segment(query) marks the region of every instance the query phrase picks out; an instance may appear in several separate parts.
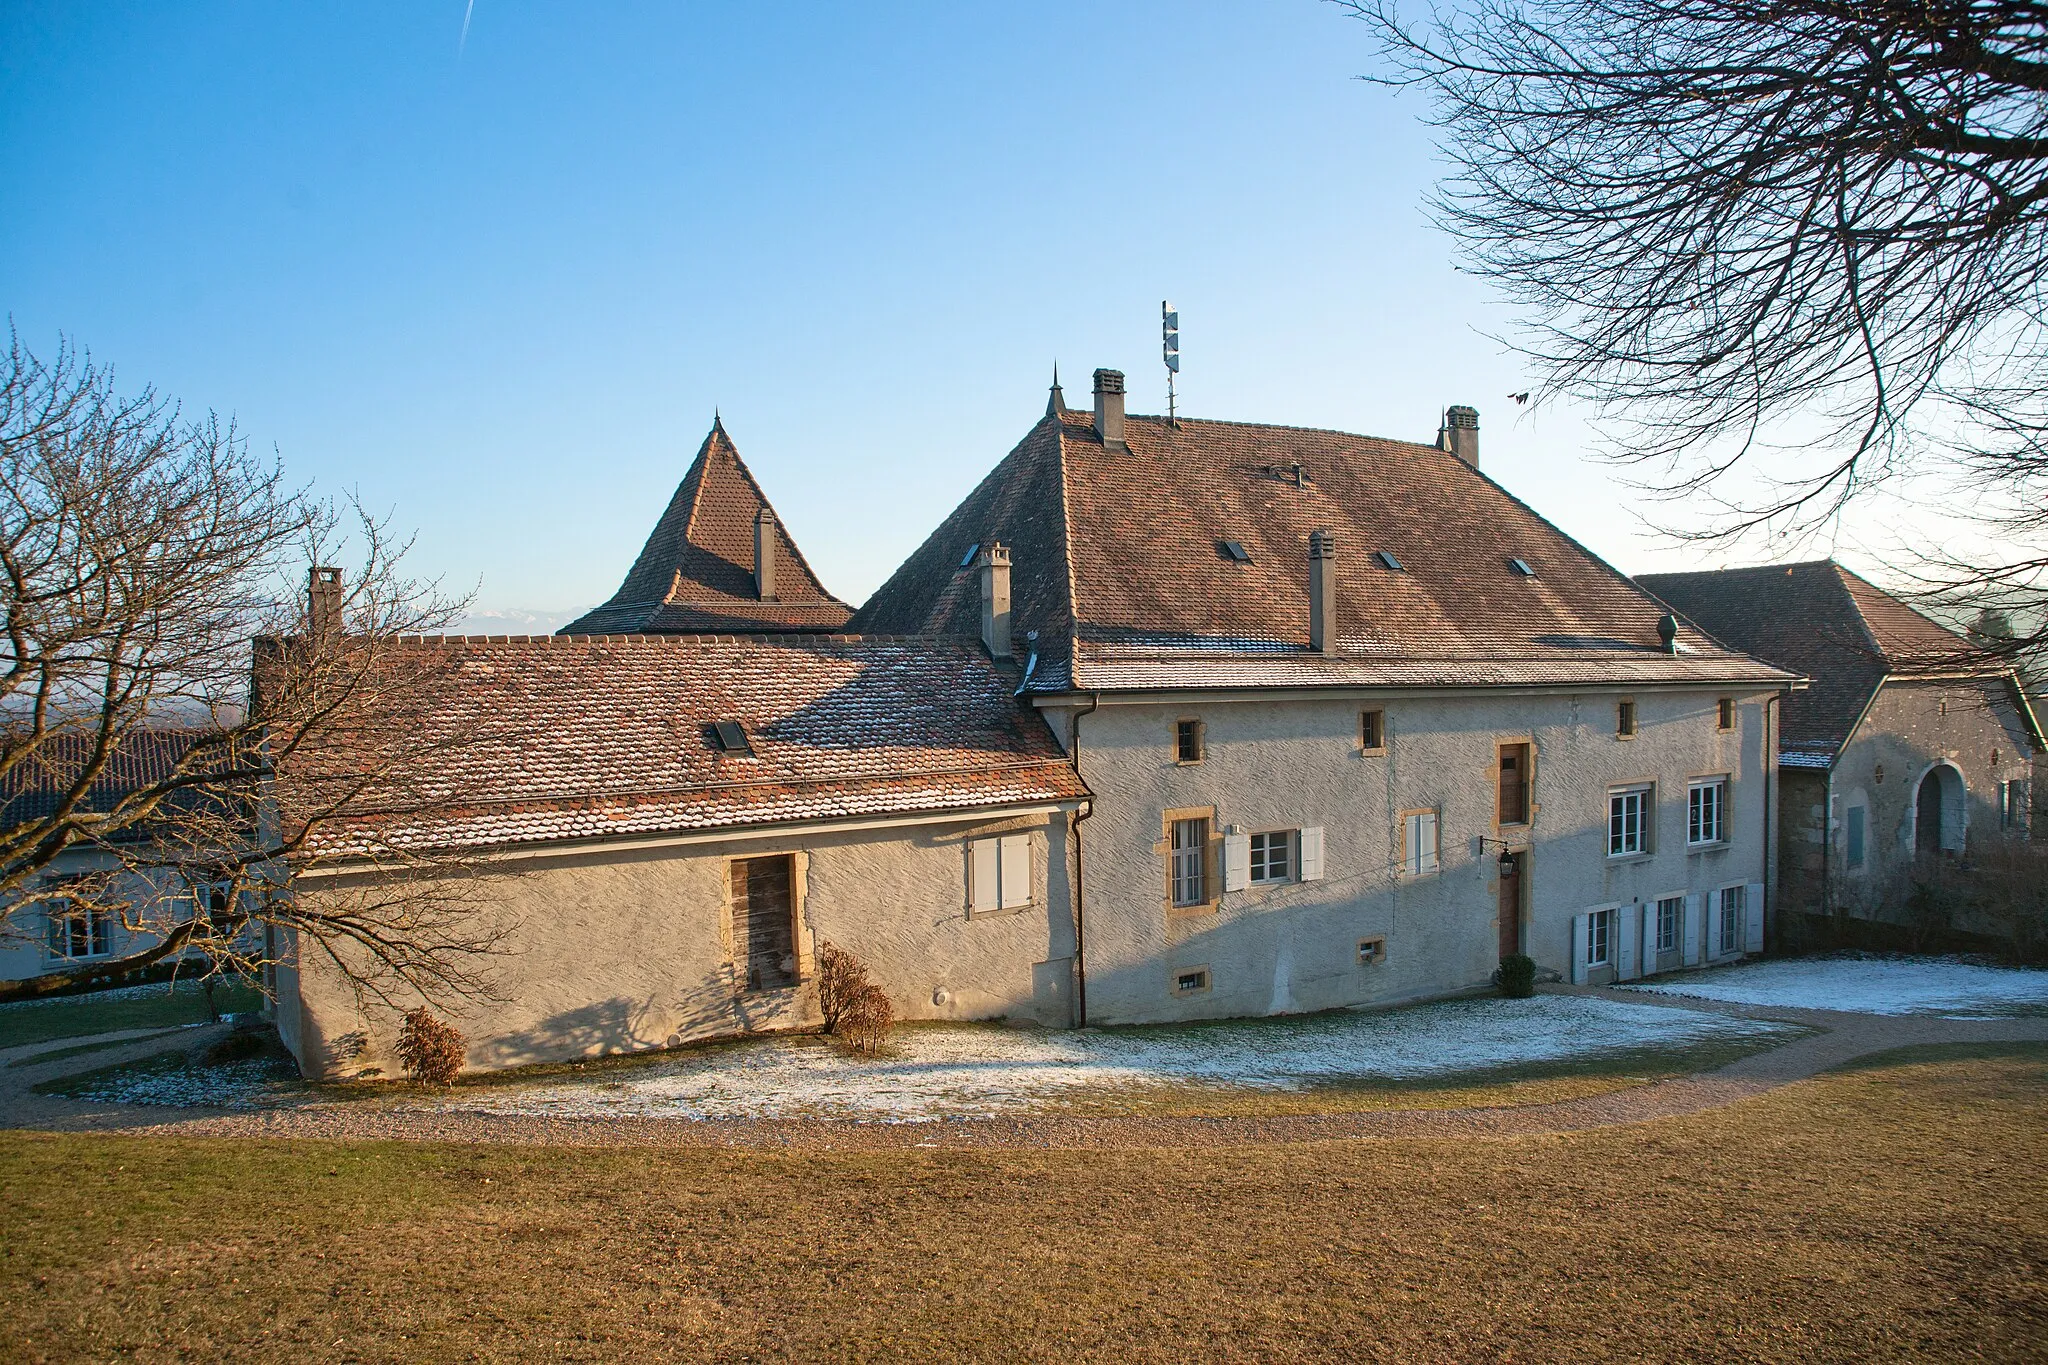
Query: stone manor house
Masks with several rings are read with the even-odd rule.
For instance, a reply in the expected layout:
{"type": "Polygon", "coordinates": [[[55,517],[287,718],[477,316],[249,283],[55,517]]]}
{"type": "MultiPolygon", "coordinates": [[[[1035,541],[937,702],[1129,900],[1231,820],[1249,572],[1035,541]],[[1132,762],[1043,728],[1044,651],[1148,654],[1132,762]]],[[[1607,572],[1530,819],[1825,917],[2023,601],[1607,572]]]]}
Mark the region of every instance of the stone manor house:
{"type": "MultiPolygon", "coordinates": [[[[1453,406],[1431,444],[1276,426],[1126,414],[1122,374],[1097,370],[1091,408],[1070,410],[1056,384],[1043,417],[858,611],[833,598],[806,563],[721,425],[715,424],[615,596],[555,637],[421,638],[458,665],[448,724],[482,713],[518,718],[524,740],[464,755],[466,804],[401,836],[474,850],[495,870],[485,890],[516,923],[498,1000],[462,1016],[473,1067],[501,1067],[815,1023],[815,952],[827,940],[858,953],[904,1018],[1123,1024],[1385,1004],[1483,987],[1503,955],[1519,951],[1573,981],[1607,981],[1760,950],[1771,900],[1782,703],[1801,676],[1722,644],[1594,556],[1481,471],[1477,413],[1453,406]]],[[[396,1014],[358,1001],[321,957],[286,946],[277,981],[280,1030],[312,1077],[388,1072],[396,1014]]],[[[301,885],[304,896],[338,894],[371,871],[343,864],[301,885]]]]}

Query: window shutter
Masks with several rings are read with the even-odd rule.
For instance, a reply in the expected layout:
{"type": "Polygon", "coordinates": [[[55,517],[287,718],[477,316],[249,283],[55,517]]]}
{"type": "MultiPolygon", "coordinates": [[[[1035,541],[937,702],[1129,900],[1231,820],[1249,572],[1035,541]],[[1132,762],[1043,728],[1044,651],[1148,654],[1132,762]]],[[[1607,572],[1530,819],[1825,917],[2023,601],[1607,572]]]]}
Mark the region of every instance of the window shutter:
{"type": "Polygon", "coordinates": [[[1686,896],[1681,931],[1682,964],[1689,967],[1699,965],[1702,960],[1703,928],[1702,923],[1702,896],[1698,893],[1690,893],[1686,896]]]}
{"type": "Polygon", "coordinates": [[[1249,886],[1250,836],[1241,826],[1231,826],[1226,832],[1224,843],[1224,890],[1228,892],[1243,891],[1249,886]]]}
{"type": "Polygon", "coordinates": [[[1000,902],[1003,909],[1031,904],[1032,884],[1031,840],[1028,834],[1003,836],[1000,842],[1000,902]]]}
{"type": "Polygon", "coordinates": [[[1307,827],[1299,831],[1299,879],[1305,882],[1322,880],[1324,876],[1324,827],[1307,827]]]}
{"type": "Polygon", "coordinates": [[[1582,913],[1572,917],[1572,941],[1570,947],[1570,981],[1574,984],[1584,984],[1588,975],[1586,956],[1589,916],[1582,913]]]}
{"type": "Polygon", "coordinates": [[[1417,819],[1420,872],[1426,875],[1438,871],[1438,818],[1435,812],[1424,812],[1417,819]]]}
{"type": "Polygon", "coordinates": [[[992,911],[1000,907],[998,872],[1000,840],[989,838],[970,841],[970,910],[977,912],[992,911]]]}
{"type": "Polygon", "coordinates": [[[1618,909],[1614,916],[1613,931],[1615,935],[1614,958],[1616,969],[1616,979],[1634,979],[1640,975],[1637,936],[1639,917],[1618,909]]]}
{"type": "Polygon", "coordinates": [[[1657,933],[1658,918],[1657,901],[1651,900],[1641,904],[1640,929],[1640,960],[1639,975],[1646,977],[1655,973],[1657,969],[1658,940],[1657,933]]]}
{"type": "Polygon", "coordinates": [[[1746,952],[1757,953],[1764,951],[1764,886],[1760,883],[1751,883],[1746,885],[1744,890],[1746,919],[1744,944],[1746,952]]]}

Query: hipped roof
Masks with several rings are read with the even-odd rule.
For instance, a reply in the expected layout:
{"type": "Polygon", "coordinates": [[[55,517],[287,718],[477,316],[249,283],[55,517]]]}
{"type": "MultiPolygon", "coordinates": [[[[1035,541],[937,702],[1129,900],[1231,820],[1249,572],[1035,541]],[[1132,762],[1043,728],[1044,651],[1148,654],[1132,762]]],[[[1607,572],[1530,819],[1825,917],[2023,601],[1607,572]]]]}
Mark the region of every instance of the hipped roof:
{"type": "Polygon", "coordinates": [[[715,423],[617,592],[605,603],[562,629],[563,634],[626,634],[755,631],[831,631],[845,625],[852,609],[827,593],[777,516],[776,599],[764,602],[757,594],[754,572],[756,515],[770,504],[720,422],[715,423]]]}
{"type": "Polygon", "coordinates": [[[1724,681],[1783,686],[1794,677],[1685,627],[1676,656],[1663,650],[1657,628],[1665,607],[1463,460],[1434,446],[1313,429],[1130,415],[1124,448],[1104,447],[1087,412],[1050,411],[854,617],[858,630],[970,634],[978,631],[978,582],[969,551],[994,540],[1012,547],[1013,638],[1019,655],[1038,654],[1030,685],[1036,691],[1329,686],[1498,686],[1607,682],[1642,684],[1724,681]],[[1338,643],[1325,654],[1308,650],[1308,536],[1327,529],[1337,544],[1338,643]],[[1223,542],[1240,542],[1250,562],[1234,560],[1223,542]]]}

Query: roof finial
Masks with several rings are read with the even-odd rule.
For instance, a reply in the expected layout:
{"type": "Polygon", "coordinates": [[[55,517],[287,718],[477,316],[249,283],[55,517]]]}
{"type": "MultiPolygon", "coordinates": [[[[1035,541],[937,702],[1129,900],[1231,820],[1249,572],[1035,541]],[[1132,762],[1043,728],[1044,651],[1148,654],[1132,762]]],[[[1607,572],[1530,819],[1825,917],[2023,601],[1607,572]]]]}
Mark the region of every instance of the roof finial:
{"type": "Polygon", "coordinates": [[[722,419],[719,409],[715,406],[714,409],[714,431],[723,434],[722,419]]]}
{"type": "Polygon", "coordinates": [[[1046,416],[1055,416],[1065,413],[1067,410],[1058,376],[1056,359],[1053,368],[1053,376],[1046,409],[1046,416]]]}

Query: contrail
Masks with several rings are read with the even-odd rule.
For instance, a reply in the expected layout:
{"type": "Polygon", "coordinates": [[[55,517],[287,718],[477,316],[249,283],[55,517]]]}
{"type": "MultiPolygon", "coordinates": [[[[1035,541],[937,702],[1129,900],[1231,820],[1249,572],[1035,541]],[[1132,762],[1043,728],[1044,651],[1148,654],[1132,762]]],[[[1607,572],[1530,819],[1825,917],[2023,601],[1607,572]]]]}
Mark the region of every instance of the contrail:
{"type": "Polygon", "coordinates": [[[466,48],[466,41],[474,8],[475,0],[467,0],[458,50],[459,58],[466,48]]]}

